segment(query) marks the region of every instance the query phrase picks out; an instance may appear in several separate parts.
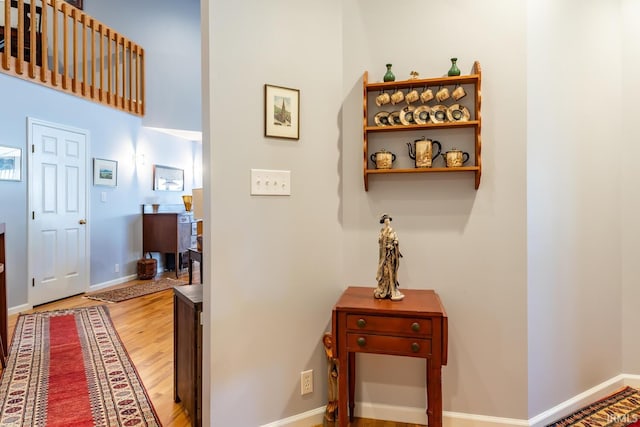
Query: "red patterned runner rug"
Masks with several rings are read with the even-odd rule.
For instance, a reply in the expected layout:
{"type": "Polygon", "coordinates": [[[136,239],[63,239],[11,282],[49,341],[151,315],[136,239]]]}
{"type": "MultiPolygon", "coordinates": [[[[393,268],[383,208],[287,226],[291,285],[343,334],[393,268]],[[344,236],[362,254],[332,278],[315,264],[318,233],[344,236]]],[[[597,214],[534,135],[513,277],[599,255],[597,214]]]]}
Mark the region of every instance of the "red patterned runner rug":
{"type": "Polygon", "coordinates": [[[90,307],[20,315],[17,321],[7,364],[0,380],[0,426],[50,426],[54,427],[81,426],[111,427],[130,426],[161,426],[160,422],[140,378],[115,329],[105,306],[90,307]]]}
{"type": "Polygon", "coordinates": [[[640,427],[640,391],[630,387],[625,388],[613,394],[590,405],[583,407],[578,411],[560,420],[548,425],[547,427],[629,427],[640,427]]]}

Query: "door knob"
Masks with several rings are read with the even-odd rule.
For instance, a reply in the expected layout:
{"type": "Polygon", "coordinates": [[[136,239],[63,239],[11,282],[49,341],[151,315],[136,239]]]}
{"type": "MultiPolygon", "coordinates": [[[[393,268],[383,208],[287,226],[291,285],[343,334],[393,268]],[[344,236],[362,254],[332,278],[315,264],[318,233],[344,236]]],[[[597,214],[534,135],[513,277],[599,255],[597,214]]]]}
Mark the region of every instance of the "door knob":
{"type": "Polygon", "coordinates": [[[80,219],[79,222],[79,224],[83,225],[86,224],[86,220],[84,219],[80,219]]]}

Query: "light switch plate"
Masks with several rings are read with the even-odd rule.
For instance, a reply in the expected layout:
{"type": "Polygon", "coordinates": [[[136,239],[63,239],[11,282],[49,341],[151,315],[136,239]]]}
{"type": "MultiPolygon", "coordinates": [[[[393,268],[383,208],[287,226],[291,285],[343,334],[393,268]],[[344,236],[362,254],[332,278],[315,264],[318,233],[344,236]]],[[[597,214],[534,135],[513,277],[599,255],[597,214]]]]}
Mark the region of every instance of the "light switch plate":
{"type": "Polygon", "coordinates": [[[251,169],[251,195],[291,195],[291,172],[287,170],[277,170],[251,169]]]}

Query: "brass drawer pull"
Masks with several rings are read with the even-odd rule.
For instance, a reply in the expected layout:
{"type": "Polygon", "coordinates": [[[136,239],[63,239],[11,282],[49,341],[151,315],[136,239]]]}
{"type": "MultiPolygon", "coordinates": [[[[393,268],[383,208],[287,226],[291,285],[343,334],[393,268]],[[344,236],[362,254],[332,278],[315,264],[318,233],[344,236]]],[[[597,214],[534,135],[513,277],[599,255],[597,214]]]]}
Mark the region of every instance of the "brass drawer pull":
{"type": "Polygon", "coordinates": [[[413,344],[412,342],[411,348],[414,353],[419,352],[420,348],[420,345],[418,343],[414,342],[413,344]]]}
{"type": "Polygon", "coordinates": [[[357,340],[357,342],[358,346],[363,347],[366,345],[366,339],[363,337],[359,337],[357,340]]]}
{"type": "Polygon", "coordinates": [[[420,324],[418,322],[414,322],[411,326],[411,327],[414,332],[418,332],[420,329],[420,324]]]}
{"type": "Polygon", "coordinates": [[[366,320],[362,318],[361,318],[357,320],[357,326],[360,328],[364,328],[366,325],[366,320]]]}

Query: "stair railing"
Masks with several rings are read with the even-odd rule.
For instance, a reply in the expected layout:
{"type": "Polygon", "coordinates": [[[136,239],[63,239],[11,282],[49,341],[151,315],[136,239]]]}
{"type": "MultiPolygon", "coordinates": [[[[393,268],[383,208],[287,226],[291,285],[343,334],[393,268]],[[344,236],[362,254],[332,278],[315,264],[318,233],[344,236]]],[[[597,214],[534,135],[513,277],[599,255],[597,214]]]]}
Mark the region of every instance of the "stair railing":
{"type": "Polygon", "coordinates": [[[40,84],[140,116],[145,114],[144,49],[118,32],[62,0],[0,0],[0,72],[40,84]]]}

